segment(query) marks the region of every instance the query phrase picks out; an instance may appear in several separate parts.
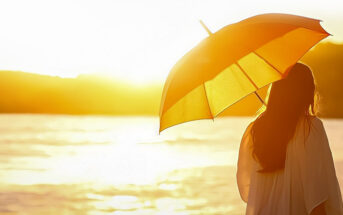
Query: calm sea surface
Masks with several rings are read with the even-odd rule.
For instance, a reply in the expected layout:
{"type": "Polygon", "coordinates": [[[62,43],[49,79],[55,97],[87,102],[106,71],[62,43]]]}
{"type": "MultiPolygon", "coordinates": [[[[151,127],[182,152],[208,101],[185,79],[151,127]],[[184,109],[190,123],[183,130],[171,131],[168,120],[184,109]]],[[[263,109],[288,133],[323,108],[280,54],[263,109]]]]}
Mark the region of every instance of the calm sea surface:
{"type": "MultiPolygon", "coordinates": [[[[245,205],[240,199],[236,185],[235,174],[239,142],[245,128],[252,118],[221,118],[214,121],[206,120],[188,123],[170,128],[158,135],[158,118],[150,117],[114,117],[34,115],[0,115],[0,214],[47,215],[109,215],[227,215],[244,214],[245,205]]],[[[343,120],[324,120],[334,158],[339,181],[343,186],[343,120]]]]}

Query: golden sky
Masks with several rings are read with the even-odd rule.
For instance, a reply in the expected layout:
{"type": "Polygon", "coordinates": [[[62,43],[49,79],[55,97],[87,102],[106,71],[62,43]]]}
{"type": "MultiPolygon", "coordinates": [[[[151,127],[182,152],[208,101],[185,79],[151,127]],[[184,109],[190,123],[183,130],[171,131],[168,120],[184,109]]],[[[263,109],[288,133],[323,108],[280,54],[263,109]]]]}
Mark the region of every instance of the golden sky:
{"type": "Polygon", "coordinates": [[[183,0],[127,0],[123,1],[113,0],[61,0],[57,1],[37,0],[5,0],[0,2],[0,26],[1,30],[0,39],[0,70],[14,70],[65,77],[74,77],[84,73],[107,74],[123,80],[129,80],[135,83],[164,82],[172,66],[190,49],[208,35],[199,23],[201,18],[211,30],[215,31],[226,25],[257,14],[273,12],[298,14],[323,20],[323,25],[326,30],[334,35],[328,39],[338,42],[343,41],[343,31],[342,27],[343,13],[343,0],[333,0],[320,1],[312,0],[306,1],[294,0],[280,1],[270,0],[258,1],[206,0],[195,0],[191,1],[183,0]]]}

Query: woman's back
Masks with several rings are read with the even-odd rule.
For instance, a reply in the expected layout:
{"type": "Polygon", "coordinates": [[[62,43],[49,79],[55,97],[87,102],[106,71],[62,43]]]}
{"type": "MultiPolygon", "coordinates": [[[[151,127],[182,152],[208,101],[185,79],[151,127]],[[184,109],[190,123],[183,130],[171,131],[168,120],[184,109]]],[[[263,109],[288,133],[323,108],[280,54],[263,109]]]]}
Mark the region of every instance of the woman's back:
{"type": "Polygon", "coordinates": [[[293,137],[287,146],[285,169],[270,173],[260,173],[256,171],[262,168],[253,158],[252,153],[252,141],[251,130],[252,124],[248,127],[243,137],[240,149],[238,162],[237,179],[239,189],[242,199],[247,202],[247,206],[246,215],[305,215],[310,214],[313,209],[322,203],[324,203],[326,214],[331,215],[343,215],[342,199],[335,171],[331,152],[325,131],[322,123],[317,117],[309,117],[307,118],[301,118],[298,123],[293,137]],[[306,123],[308,119],[311,123],[306,123]]]}

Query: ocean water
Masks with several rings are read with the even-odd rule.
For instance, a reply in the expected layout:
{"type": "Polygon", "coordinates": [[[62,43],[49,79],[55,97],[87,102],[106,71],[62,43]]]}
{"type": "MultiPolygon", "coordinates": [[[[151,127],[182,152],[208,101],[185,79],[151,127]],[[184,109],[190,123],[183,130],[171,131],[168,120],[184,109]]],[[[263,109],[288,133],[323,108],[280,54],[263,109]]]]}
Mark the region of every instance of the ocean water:
{"type": "MultiPolygon", "coordinates": [[[[122,117],[43,115],[10,115],[2,114],[0,120],[0,214],[47,215],[154,215],[233,215],[244,214],[245,204],[241,200],[237,189],[235,175],[239,143],[245,128],[253,118],[235,117],[196,121],[173,127],[158,134],[158,126],[159,122],[157,117],[122,117]]],[[[343,185],[343,120],[323,119],[326,128],[335,162],[339,182],[343,185]]]]}

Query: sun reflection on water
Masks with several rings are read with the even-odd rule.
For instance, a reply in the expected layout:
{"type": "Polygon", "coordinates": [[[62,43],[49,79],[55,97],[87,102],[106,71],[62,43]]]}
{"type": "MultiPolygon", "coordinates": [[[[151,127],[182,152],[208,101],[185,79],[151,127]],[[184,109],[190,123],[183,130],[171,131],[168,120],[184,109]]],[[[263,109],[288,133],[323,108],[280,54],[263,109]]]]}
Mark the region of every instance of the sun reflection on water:
{"type": "MultiPolygon", "coordinates": [[[[71,214],[82,215],[161,215],[242,214],[245,206],[240,199],[236,186],[235,169],[239,141],[245,125],[249,123],[250,118],[238,118],[220,119],[214,122],[210,121],[195,122],[189,125],[185,124],[171,129],[165,134],[158,136],[158,118],[108,117],[80,117],[37,115],[0,116],[0,121],[10,122],[5,125],[0,123],[0,130],[7,130],[0,134],[0,147],[2,166],[0,170],[0,211],[11,211],[11,214],[24,214],[31,215],[50,214],[67,215],[71,214]]],[[[342,138],[337,129],[329,129],[333,132],[329,135],[333,144],[342,138]]],[[[340,162],[343,148],[336,147],[334,151],[335,160],[340,162]]],[[[343,121],[329,123],[335,128],[343,126],[343,121]]],[[[337,168],[338,175],[343,175],[343,168],[337,168]]]]}

